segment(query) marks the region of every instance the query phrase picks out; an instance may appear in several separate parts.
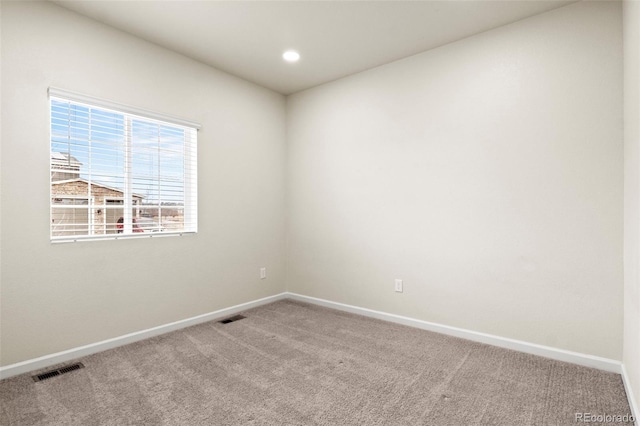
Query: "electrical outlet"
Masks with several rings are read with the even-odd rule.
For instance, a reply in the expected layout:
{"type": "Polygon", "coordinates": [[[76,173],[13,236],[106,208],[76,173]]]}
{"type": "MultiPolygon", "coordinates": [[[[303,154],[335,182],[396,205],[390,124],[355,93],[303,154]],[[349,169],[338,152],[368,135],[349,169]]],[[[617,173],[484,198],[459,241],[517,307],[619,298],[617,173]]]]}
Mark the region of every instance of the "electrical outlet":
{"type": "Polygon", "coordinates": [[[266,267],[262,267],[261,269],[260,267],[260,279],[266,279],[266,267]]]}
{"type": "Polygon", "coordinates": [[[403,291],[403,280],[401,279],[395,279],[395,284],[394,286],[395,292],[399,292],[402,293],[403,291]]]}

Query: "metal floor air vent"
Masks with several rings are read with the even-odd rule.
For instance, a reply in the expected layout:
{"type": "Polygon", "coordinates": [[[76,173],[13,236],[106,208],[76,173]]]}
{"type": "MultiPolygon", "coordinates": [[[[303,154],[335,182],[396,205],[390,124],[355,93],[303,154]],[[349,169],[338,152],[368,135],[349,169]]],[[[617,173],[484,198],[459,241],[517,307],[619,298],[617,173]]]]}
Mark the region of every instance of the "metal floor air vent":
{"type": "Polygon", "coordinates": [[[245,316],[240,315],[236,315],[231,317],[218,321],[223,324],[227,324],[233,322],[246,318],[245,316]]]}
{"type": "Polygon", "coordinates": [[[48,371],[41,374],[32,376],[34,382],[36,382],[44,380],[64,374],[73,371],[83,368],[85,366],[81,363],[76,363],[57,369],[48,371]]]}

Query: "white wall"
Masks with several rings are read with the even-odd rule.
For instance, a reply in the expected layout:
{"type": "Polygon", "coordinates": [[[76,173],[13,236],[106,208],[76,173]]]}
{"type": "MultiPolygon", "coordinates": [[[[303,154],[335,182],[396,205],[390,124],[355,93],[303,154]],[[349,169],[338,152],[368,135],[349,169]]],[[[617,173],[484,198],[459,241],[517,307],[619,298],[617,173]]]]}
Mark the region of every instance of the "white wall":
{"type": "Polygon", "coordinates": [[[619,3],[584,2],[575,4],[291,96],[287,99],[288,187],[287,287],[292,292],[544,345],[618,360],[622,358],[623,267],[622,263],[623,187],[621,7],[619,3]],[[405,279],[405,293],[393,293],[393,278],[405,279]]]}
{"type": "Polygon", "coordinates": [[[1,365],[6,365],[243,303],[284,291],[284,219],[285,101],[284,97],[65,10],[50,3],[2,2],[2,133],[1,322],[1,365]],[[194,236],[136,240],[88,242],[52,245],[49,241],[49,140],[47,87],[53,86],[200,122],[199,145],[199,233],[194,236]],[[259,267],[268,267],[268,280],[259,280],[259,267]]]}
{"type": "Polygon", "coordinates": [[[640,407],[640,226],[640,183],[639,179],[640,165],[640,1],[625,1],[623,5],[624,11],[624,110],[625,204],[625,228],[624,245],[625,249],[624,328],[624,347],[623,360],[633,391],[637,407],[640,407]]]}
{"type": "MultiPolygon", "coordinates": [[[[466,39],[444,47],[294,95],[288,101],[286,130],[283,97],[47,3],[2,2],[0,210],[0,366],[9,364],[152,327],[288,290],[308,295],[609,358],[622,359],[622,64],[621,45],[620,4],[580,3],[466,39]],[[50,85],[201,122],[199,155],[200,233],[190,237],[51,245],[49,241],[48,180],[49,147],[47,89],[50,85]],[[405,293],[394,294],[393,278],[405,279],[405,293]],[[283,246],[285,212],[289,217],[287,253],[283,246]],[[258,267],[269,267],[269,280],[258,281],[258,267]],[[289,197],[284,206],[285,155],[289,197]],[[284,258],[288,260],[288,288],[284,281],[284,258]]],[[[626,294],[624,361],[640,395],[638,327],[638,203],[637,194],[638,154],[637,121],[627,121],[625,206],[626,294]]],[[[626,16],[626,77],[636,92],[626,91],[626,114],[637,114],[637,73],[638,8],[628,3],[626,16]]]]}

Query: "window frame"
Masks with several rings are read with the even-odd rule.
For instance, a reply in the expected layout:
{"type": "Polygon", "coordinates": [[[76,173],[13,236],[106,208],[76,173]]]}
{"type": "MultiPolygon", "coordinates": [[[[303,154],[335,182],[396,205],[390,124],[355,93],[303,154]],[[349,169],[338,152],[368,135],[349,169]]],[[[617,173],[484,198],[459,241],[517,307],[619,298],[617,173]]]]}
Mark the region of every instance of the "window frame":
{"type": "MultiPolygon", "coordinates": [[[[125,122],[125,139],[123,147],[126,157],[131,156],[134,150],[131,130],[131,123],[138,120],[148,123],[175,127],[184,129],[183,152],[183,170],[182,230],[142,233],[133,231],[132,209],[139,201],[134,202],[134,196],[130,166],[124,166],[121,172],[126,180],[121,197],[105,196],[100,205],[95,204],[93,193],[68,195],[53,194],[53,174],[54,170],[50,154],[49,165],[50,171],[49,193],[50,231],[49,236],[51,243],[138,238],[146,238],[195,234],[198,232],[198,205],[197,152],[199,124],[190,121],[106,100],[51,87],[48,90],[49,140],[49,151],[53,152],[53,128],[52,124],[53,100],[77,104],[90,108],[94,108],[122,115],[125,122]],[[53,210],[54,212],[54,198],[78,198],[89,199],[89,204],[85,207],[88,211],[88,217],[94,217],[94,210],[106,207],[106,199],[119,198],[124,200],[123,208],[124,224],[123,234],[92,234],[97,228],[93,221],[88,222],[88,235],[54,236],[53,210]]],[[[159,199],[158,208],[161,212],[163,200],[159,199]]]]}

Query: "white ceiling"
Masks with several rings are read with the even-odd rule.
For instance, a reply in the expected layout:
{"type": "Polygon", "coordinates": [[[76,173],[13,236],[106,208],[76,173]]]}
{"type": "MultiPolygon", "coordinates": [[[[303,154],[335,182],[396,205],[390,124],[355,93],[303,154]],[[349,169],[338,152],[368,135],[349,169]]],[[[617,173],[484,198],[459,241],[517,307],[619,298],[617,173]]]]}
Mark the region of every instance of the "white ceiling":
{"type": "Polygon", "coordinates": [[[186,1],[82,1],[52,0],[57,4],[134,35],[283,94],[289,94],[421,52],[484,31],[562,6],[576,1],[529,0],[477,1],[186,1]],[[303,58],[296,64],[285,63],[280,57],[285,49],[296,49],[303,58]]]}

